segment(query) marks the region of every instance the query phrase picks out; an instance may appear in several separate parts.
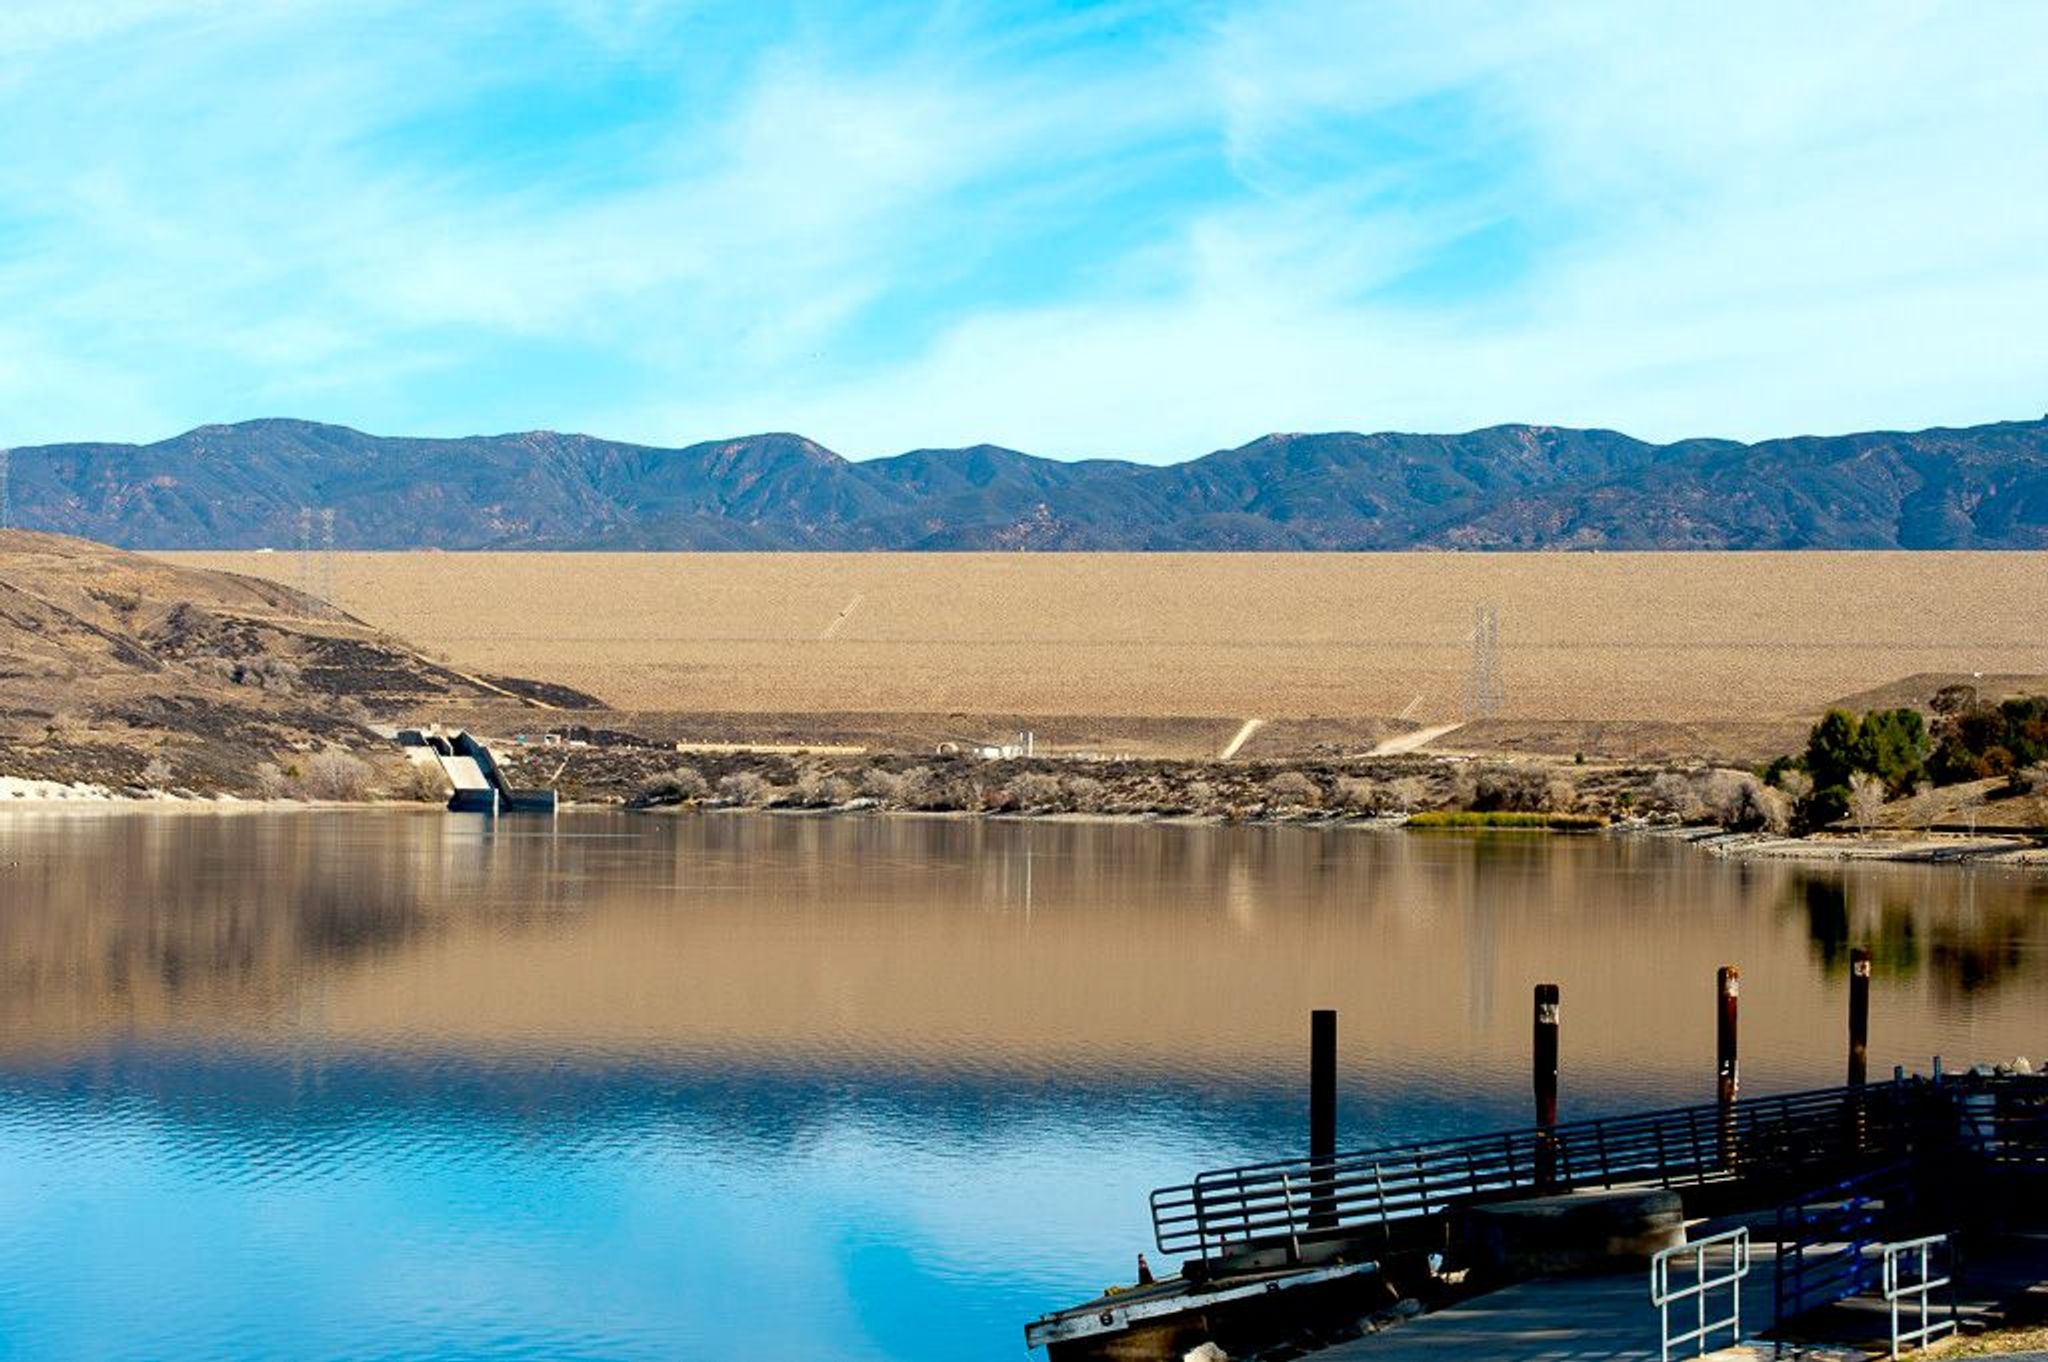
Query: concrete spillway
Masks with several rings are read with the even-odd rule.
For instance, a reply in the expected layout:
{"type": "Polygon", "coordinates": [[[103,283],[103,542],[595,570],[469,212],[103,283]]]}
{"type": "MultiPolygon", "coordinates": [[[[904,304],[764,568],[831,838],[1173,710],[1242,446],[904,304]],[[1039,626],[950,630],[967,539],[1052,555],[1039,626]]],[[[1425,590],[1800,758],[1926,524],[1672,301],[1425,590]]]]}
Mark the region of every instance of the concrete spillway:
{"type": "Polygon", "coordinates": [[[447,806],[451,812],[554,814],[559,804],[556,790],[512,787],[489,748],[466,731],[459,730],[451,735],[407,729],[398,736],[402,745],[425,749],[439,765],[454,789],[447,806]]]}

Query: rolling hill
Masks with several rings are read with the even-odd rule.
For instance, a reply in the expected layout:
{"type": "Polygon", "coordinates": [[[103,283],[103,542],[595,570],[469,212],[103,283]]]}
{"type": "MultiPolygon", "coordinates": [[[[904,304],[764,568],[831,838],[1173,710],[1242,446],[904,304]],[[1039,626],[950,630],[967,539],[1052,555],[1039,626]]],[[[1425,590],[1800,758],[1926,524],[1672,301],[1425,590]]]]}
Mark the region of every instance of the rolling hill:
{"type": "Polygon", "coordinates": [[[389,759],[392,749],[366,728],[373,711],[386,714],[478,701],[566,710],[595,707],[590,696],[544,683],[458,671],[318,600],[261,578],[178,566],[79,540],[23,531],[0,531],[0,773],[119,786],[144,784],[143,769],[161,760],[179,786],[204,792],[249,789],[255,765],[335,746],[389,759]]]}
{"type": "Polygon", "coordinates": [[[62,444],[14,450],[12,490],[17,525],[141,548],[245,548],[296,544],[299,507],[334,507],[341,548],[570,548],[740,550],[1175,550],[2048,548],[2048,420],[1741,443],[1702,439],[1655,446],[1612,431],[1512,425],[1453,435],[1280,434],[1163,467],[1116,460],[1056,461],[994,446],[923,450],[856,463],[796,434],[767,434],[665,449],[548,432],[441,439],[380,437],[317,422],[273,419],[204,427],[151,445],[62,444]]]}

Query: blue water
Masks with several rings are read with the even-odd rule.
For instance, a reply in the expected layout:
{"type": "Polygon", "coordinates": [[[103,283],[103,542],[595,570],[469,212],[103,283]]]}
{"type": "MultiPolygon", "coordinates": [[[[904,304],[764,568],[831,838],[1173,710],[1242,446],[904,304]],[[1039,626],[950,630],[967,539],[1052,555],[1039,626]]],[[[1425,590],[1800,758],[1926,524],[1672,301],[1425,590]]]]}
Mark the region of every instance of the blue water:
{"type": "MultiPolygon", "coordinates": [[[[1344,1004],[1347,1137],[1396,1140],[1523,1119],[1524,977],[1557,973],[1591,1019],[1601,988],[1739,953],[1755,994],[1753,1085],[1832,1080],[1831,985],[1843,931],[1891,943],[1879,993],[1879,1051],[2020,1047],[2046,989],[2033,881],[1757,874],[1670,849],[1211,829],[972,828],[891,820],[564,818],[557,832],[488,837],[437,816],[295,815],[0,817],[0,1018],[0,1358],[551,1358],[950,1359],[1019,1357],[1025,1320],[1125,1279],[1146,1239],[1145,1192],[1202,1167],[1293,1152],[1302,1128],[1299,1013],[1327,999],[1344,1004]],[[1636,908],[1646,880],[1662,885],[1675,934],[1636,908]]],[[[1567,1115],[1696,1096],[1689,1030],[1643,1024],[1567,1027],[1567,1115]]]]}

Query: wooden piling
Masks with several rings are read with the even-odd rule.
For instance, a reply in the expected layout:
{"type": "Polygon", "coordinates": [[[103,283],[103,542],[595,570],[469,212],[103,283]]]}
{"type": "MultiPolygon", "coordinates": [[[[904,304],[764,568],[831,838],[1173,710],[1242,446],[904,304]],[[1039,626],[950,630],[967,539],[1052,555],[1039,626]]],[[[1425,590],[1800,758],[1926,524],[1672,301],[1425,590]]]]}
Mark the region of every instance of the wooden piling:
{"type": "Polygon", "coordinates": [[[1717,1042],[1717,1095],[1719,1104],[1718,1143],[1721,1167],[1732,1172],[1740,1162],[1739,1136],[1735,1113],[1735,1104],[1739,1089],[1738,1030],[1739,969],[1731,965],[1718,969],[1716,991],[1717,1042]]]}
{"type": "Polygon", "coordinates": [[[1533,996],[1532,1068],[1536,1123],[1541,1132],[1537,1140],[1535,1177],[1539,1186],[1549,1186],[1555,1182],[1555,1148],[1550,1132],[1557,1122],[1560,1039],[1560,987],[1553,982],[1535,985],[1533,996]]]}
{"type": "Polygon", "coordinates": [[[1332,1228],[1337,1222],[1327,1168],[1335,1161],[1337,1124],[1336,1113],[1337,1011],[1319,1008],[1311,1013],[1310,1158],[1316,1170],[1311,1191],[1309,1224],[1311,1229],[1332,1228]]]}
{"type": "Polygon", "coordinates": [[[1718,1101],[1725,1105],[1736,1101],[1739,1091],[1738,1026],[1738,1004],[1740,989],[1740,972],[1738,966],[1722,966],[1717,972],[1716,1003],[1717,1027],[1717,1079],[1718,1101]]]}
{"type": "Polygon", "coordinates": [[[1850,957],[1847,1082],[1852,1086],[1863,1086],[1867,1080],[1867,1060],[1871,971],[1871,956],[1868,948],[1853,949],[1850,957]]]}

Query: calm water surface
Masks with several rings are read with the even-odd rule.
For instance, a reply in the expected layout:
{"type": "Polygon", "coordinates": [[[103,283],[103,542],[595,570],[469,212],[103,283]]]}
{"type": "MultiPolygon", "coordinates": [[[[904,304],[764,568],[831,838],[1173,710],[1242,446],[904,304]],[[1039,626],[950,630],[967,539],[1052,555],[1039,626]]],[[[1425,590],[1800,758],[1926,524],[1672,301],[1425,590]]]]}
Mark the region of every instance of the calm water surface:
{"type": "Polygon", "coordinates": [[[1645,840],[1447,837],[1340,831],[593,814],[500,825],[416,812],[185,814],[3,812],[0,838],[0,1358],[534,1358],[966,1359],[1020,1357],[1023,1320],[1127,1277],[1147,1234],[1145,1191],[1206,1166],[1297,1152],[1303,1125],[1307,1010],[1340,1007],[1347,1145],[1524,1122],[1529,986],[1552,979],[1564,986],[1564,1108],[1568,1116],[1711,1097],[1713,967],[1742,966],[1745,1092],[1839,1081],[1847,946],[1875,948],[1872,1070],[2048,1053],[2047,880],[1973,869],[1752,867],[1645,840]]]}

